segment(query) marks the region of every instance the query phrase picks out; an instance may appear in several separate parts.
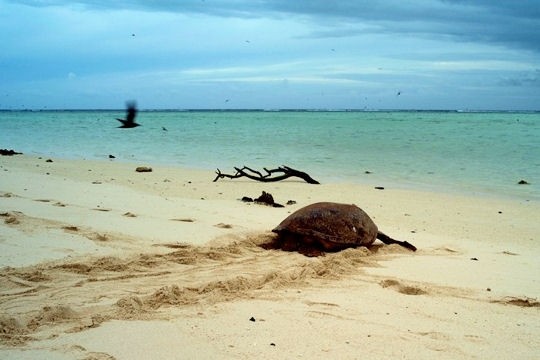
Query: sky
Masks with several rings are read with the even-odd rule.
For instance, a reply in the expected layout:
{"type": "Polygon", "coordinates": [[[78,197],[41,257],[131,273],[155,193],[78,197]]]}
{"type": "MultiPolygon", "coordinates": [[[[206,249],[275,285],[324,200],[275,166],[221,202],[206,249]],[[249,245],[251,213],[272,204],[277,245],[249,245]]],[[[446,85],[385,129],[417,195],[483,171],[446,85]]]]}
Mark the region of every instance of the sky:
{"type": "Polygon", "coordinates": [[[127,100],[136,100],[140,109],[368,109],[481,110],[540,110],[540,0],[362,0],[118,0],[0,0],[0,109],[121,109],[127,100]]]}

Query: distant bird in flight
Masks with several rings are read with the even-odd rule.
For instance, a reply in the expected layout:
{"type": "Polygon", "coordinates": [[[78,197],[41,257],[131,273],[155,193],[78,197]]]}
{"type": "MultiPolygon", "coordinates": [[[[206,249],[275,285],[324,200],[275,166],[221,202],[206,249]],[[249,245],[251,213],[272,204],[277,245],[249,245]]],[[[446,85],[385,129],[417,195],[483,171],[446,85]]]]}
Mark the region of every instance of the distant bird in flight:
{"type": "Polygon", "coordinates": [[[137,113],[136,104],[133,100],[132,102],[128,102],[126,103],[127,107],[126,120],[117,118],[117,120],[121,122],[123,124],[118,128],[131,128],[136,127],[141,125],[137,123],[136,124],[134,120],[135,118],[137,113]]]}

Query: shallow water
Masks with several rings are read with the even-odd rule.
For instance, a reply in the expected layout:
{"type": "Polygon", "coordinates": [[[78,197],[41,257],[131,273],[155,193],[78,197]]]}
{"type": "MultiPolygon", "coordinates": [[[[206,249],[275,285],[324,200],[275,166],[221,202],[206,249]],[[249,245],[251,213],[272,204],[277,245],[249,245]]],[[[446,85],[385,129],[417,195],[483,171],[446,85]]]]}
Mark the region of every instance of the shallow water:
{"type": "Polygon", "coordinates": [[[117,117],[124,117],[123,111],[56,111],[22,112],[0,112],[0,148],[12,148],[23,153],[75,159],[106,159],[110,153],[119,160],[207,169],[219,168],[228,173],[235,166],[265,167],[273,168],[283,164],[305,171],[322,182],[336,181],[357,182],[383,186],[396,186],[444,191],[540,199],[540,113],[494,113],[422,112],[370,112],[242,111],[141,111],[136,120],[144,126],[132,129],[118,129],[117,117]],[[522,179],[531,185],[516,185],[522,179]]]}

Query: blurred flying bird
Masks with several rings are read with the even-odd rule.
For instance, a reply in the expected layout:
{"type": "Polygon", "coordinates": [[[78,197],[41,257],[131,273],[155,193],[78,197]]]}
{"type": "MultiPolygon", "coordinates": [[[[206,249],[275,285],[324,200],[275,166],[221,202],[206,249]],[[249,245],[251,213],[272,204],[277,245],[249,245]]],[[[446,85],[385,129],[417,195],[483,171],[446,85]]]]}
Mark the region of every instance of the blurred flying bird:
{"type": "Polygon", "coordinates": [[[118,128],[131,128],[136,127],[141,125],[137,123],[136,124],[134,120],[137,114],[136,103],[133,101],[125,103],[127,104],[126,120],[117,118],[117,120],[121,122],[123,124],[118,128]]]}

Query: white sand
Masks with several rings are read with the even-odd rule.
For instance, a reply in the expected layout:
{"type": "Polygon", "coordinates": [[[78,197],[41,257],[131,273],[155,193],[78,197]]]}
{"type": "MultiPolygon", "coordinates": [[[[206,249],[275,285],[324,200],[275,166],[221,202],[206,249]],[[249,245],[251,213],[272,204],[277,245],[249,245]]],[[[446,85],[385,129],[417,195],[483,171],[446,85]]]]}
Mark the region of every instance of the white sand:
{"type": "Polygon", "coordinates": [[[385,358],[446,359],[492,358],[538,358],[540,354],[540,272],[539,253],[540,203],[532,201],[464,196],[394,189],[376,190],[371,187],[349,184],[310,185],[296,180],[265,184],[243,179],[213,181],[213,172],[110,162],[52,160],[23,156],[0,157],[0,359],[105,359],[300,358],[381,359],[385,358]],[[363,208],[387,235],[415,244],[419,249],[415,254],[394,245],[352,249],[317,258],[275,250],[264,250],[256,245],[271,238],[270,230],[295,209],[317,201],[353,202],[363,208]],[[271,193],[277,202],[297,201],[297,205],[275,208],[240,202],[242,196],[257,197],[263,190],[271,193]],[[137,165],[154,167],[152,173],[135,173],[137,165]]]}

